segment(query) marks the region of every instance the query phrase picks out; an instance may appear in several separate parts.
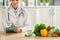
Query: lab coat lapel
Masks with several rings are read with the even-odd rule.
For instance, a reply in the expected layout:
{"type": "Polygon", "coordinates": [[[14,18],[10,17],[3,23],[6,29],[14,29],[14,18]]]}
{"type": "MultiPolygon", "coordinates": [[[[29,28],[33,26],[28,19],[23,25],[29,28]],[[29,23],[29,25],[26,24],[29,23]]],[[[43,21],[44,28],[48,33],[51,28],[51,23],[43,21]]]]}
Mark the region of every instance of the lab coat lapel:
{"type": "Polygon", "coordinates": [[[16,15],[18,18],[18,16],[21,12],[21,8],[18,7],[18,11],[16,15]]]}
{"type": "MultiPolygon", "coordinates": [[[[15,13],[14,14],[14,10],[11,6],[9,10],[9,14],[10,22],[12,22],[15,26],[16,24],[16,18],[17,20],[15,13]]],[[[16,12],[16,14],[17,14],[17,13],[16,12]]]]}
{"type": "MultiPolygon", "coordinates": [[[[10,11],[9,9],[9,14],[15,18],[16,16],[14,12],[15,11],[11,5],[10,11]]],[[[16,14],[17,14],[17,13],[16,12],[16,14]]]]}

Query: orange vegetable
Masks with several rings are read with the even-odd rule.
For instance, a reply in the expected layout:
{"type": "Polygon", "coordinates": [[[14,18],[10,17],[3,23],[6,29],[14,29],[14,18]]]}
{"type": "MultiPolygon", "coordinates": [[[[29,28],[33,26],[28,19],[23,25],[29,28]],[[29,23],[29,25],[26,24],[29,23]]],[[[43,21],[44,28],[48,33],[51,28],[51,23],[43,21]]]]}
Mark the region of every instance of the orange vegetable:
{"type": "Polygon", "coordinates": [[[58,37],[58,35],[56,34],[52,34],[52,37],[58,37]]]}
{"type": "Polygon", "coordinates": [[[48,34],[50,34],[49,30],[47,33],[48,34]]]}
{"type": "Polygon", "coordinates": [[[40,32],[42,37],[46,37],[47,35],[47,30],[46,29],[42,29],[40,32]]]}

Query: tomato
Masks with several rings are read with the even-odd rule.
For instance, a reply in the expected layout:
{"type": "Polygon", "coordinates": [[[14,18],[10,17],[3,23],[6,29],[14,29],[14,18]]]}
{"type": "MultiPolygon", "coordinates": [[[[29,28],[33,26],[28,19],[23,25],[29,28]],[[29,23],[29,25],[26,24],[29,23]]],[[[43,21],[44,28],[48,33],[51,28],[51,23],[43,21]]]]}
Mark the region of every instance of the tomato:
{"type": "Polygon", "coordinates": [[[58,37],[58,35],[56,34],[52,34],[52,37],[58,37]]]}

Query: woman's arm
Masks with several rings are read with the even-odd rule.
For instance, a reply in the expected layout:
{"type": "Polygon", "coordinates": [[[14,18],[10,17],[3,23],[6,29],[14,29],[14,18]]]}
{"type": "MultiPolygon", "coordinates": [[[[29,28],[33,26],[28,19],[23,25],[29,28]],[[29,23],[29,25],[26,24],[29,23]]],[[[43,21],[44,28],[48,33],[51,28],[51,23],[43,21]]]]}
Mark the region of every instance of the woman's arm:
{"type": "Polygon", "coordinates": [[[14,31],[19,33],[20,32],[24,32],[28,30],[33,26],[31,26],[31,22],[30,15],[29,16],[28,11],[24,10],[24,22],[22,27],[17,29],[18,30],[14,30],[14,31]]]}
{"type": "Polygon", "coordinates": [[[21,28],[23,33],[25,31],[26,31],[32,28],[31,23],[31,18],[29,12],[26,10],[24,10],[25,18],[24,25],[25,26],[21,28]]]}
{"type": "Polygon", "coordinates": [[[4,9],[2,13],[2,18],[3,28],[6,29],[4,28],[9,27],[8,19],[6,18],[8,17],[7,13],[8,15],[7,10],[4,9]]]}

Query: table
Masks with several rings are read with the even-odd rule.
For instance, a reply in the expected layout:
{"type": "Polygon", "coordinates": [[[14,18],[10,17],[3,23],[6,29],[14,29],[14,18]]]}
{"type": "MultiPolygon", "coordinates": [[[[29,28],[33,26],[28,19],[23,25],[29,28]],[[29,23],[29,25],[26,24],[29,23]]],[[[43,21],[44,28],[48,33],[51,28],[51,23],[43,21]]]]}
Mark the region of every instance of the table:
{"type": "Polygon", "coordinates": [[[60,37],[43,37],[37,36],[27,37],[23,36],[26,34],[24,33],[11,33],[7,34],[7,33],[0,32],[0,40],[60,40],[60,37]]]}

